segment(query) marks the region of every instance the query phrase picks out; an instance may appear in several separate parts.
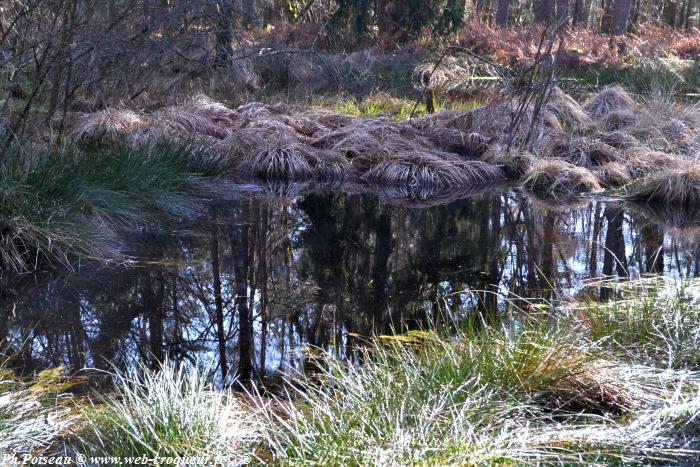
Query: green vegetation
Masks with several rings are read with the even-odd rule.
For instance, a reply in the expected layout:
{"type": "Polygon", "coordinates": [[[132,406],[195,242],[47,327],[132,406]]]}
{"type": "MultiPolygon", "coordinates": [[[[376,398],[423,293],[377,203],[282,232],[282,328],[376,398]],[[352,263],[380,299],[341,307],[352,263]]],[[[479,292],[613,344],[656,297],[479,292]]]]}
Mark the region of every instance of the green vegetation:
{"type": "Polygon", "coordinates": [[[581,304],[582,309],[576,309],[574,313],[588,331],[593,339],[606,339],[605,348],[643,364],[678,369],[700,370],[700,295],[697,281],[683,282],[676,286],[673,278],[659,277],[649,277],[643,279],[620,283],[608,280],[596,284],[609,289],[618,298],[609,302],[594,302],[581,304]]]}
{"type": "Polygon", "coordinates": [[[174,146],[156,143],[135,150],[124,145],[99,149],[79,149],[68,144],[48,152],[41,148],[11,146],[0,161],[0,207],[2,214],[0,233],[0,262],[4,268],[16,271],[32,270],[44,262],[69,264],[73,254],[100,258],[112,254],[119,232],[175,215],[183,215],[193,204],[187,202],[212,191],[210,182],[219,172],[217,161],[202,151],[189,145],[174,146]]]}
{"type": "MultiPolygon", "coordinates": [[[[697,344],[700,316],[697,312],[697,283],[648,278],[624,282],[593,284],[614,289],[615,298],[607,302],[582,302],[560,308],[556,315],[527,314],[524,310],[512,310],[511,317],[491,325],[476,317],[451,338],[429,331],[415,331],[399,336],[379,336],[364,349],[363,364],[342,363],[329,354],[316,355],[320,375],[293,375],[294,383],[276,396],[214,390],[209,383],[207,368],[177,367],[168,361],[156,371],[140,366],[127,374],[117,373],[115,394],[95,396],[90,404],[76,398],[71,417],[63,416],[61,428],[43,429],[44,445],[92,455],[117,455],[206,456],[216,452],[240,462],[300,465],[453,464],[485,465],[519,463],[569,464],[691,462],[699,456],[698,417],[700,410],[697,344]]],[[[14,429],[3,431],[3,442],[14,443],[35,418],[56,419],[63,409],[55,406],[31,412],[17,412],[0,426],[14,423],[14,429]]],[[[0,400],[5,408],[24,400],[23,394],[39,394],[27,390],[5,394],[0,400]]]]}
{"type": "Polygon", "coordinates": [[[664,56],[656,57],[633,58],[631,62],[617,67],[600,66],[588,67],[577,70],[563,70],[561,75],[564,87],[578,93],[614,85],[622,86],[632,92],[643,96],[660,97],[672,97],[683,101],[694,102],[700,92],[700,62],[692,60],[684,60],[677,56],[670,53],[664,56]]]}
{"type": "Polygon", "coordinates": [[[138,365],[128,374],[118,373],[119,383],[115,394],[99,396],[94,405],[84,406],[80,411],[85,424],[77,435],[77,451],[94,456],[106,456],[139,457],[145,454],[149,456],[192,457],[198,456],[211,462],[215,460],[214,456],[220,456],[218,462],[225,460],[238,464],[248,462],[251,458],[259,430],[250,410],[230,391],[217,391],[210,385],[206,368],[178,367],[166,361],[157,371],[138,365]]]}
{"type": "MultiPolygon", "coordinates": [[[[280,409],[269,413],[267,439],[275,457],[291,464],[359,465],[378,464],[459,464],[484,465],[539,462],[558,464],[648,462],[665,458],[665,463],[697,455],[680,448],[697,449],[699,440],[694,436],[700,404],[697,398],[700,380],[694,375],[632,364],[623,352],[610,352],[607,336],[594,335],[586,326],[573,324],[567,315],[557,320],[539,318],[517,319],[510,324],[474,328],[449,341],[428,332],[383,339],[391,343],[375,343],[369,348],[365,365],[350,369],[332,361],[321,383],[303,378],[293,401],[279,401],[280,409]]],[[[580,312],[594,322],[601,315],[580,312]]],[[[660,314],[665,304],[658,302],[660,314]]]]}
{"type": "MultiPolygon", "coordinates": [[[[395,98],[387,94],[380,93],[360,99],[341,99],[335,102],[326,102],[322,100],[311,105],[315,107],[326,108],[340,114],[359,117],[389,117],[393,120],[400,121],[408,119],[412,113],[416,116],[426,116],[426,106],[424,102],[420,102],[416,105],[414,100],[395,98]]],[[[483,105],[479,100],[461,101],[453,102],[438,102],[434,111],[447,110],[471,110],[483,105]]]]}

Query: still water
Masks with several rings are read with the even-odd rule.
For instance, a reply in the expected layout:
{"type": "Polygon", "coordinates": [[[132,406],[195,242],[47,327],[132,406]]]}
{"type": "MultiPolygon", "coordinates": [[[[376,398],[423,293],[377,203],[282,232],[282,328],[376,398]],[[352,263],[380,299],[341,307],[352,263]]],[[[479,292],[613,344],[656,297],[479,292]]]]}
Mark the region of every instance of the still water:
{"type": "Polygon", "coordinates": [[[26,373],[60,365],[70,369],[127,367],[137,361],[152,365],[166,357],[179,361],[210,361],[217,378],[239,374],[244,378],[286,372],[303,365],[304,349],[313,346],[329,349],[342,358],[355,358],[358,343],[374,333],[389,333],[429,325],[440,316],[463,317],[476,312],[499,313],[511,297],[544,297],[555,301],[560,294],[582,294],[582,282],[591,277],[653,272],[687,277],[700,275],[700,246],[695,235],[668,226],[671,221],[613,201],[584,200],[572,206],[555,206],[514,191],[491,191],[435,206],[420,206],[421,202],[391,202],[366,194],[348,194],[299,186],[275,188],[241,184],[233,200],[210,207],[195,221],[184,221],[157,232],[134,233],[126,244],[126,259],[106,267],[84,263],[73,272],[35,274],[16,280],[0,299],[0,336],[18,369],[26,373]]]}

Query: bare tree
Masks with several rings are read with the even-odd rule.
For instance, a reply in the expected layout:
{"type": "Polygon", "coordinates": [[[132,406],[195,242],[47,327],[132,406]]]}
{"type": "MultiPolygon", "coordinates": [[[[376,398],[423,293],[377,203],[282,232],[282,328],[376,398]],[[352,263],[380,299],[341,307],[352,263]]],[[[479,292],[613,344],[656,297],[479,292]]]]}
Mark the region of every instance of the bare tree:
{"type": "Polygon", "coordinates": [[[614,11],[614,26],[612,31],[614,35],[621,35],[625,33],[627,29],[627,25],[630,13],[631,0],[615,0],[614,11]]]}
{"type": "Polygon", "coordinates": [[[497,25],[504,27],[507,26],[509,10],[509,0],[498,0],[497,12],[495,20],[497,25]]]}

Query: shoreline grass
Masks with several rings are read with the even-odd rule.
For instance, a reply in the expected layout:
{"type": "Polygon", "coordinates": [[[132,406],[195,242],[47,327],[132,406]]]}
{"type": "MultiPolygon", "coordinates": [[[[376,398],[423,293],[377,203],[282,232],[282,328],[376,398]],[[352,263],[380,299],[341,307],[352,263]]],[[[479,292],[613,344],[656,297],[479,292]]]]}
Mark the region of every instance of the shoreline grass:
{"type": "Polygon", "coordinates": [[[155,142],[135,150],[122,145],[114,147],[80,149],[67,145],[48,152],[40,148],[13,147],[7,150],[0,164],[0,207],[2,214],[0,225],[0,263],[4,271],[19,273],[33,270],[46,264],[61,264],[69,268],[74,256],[103,259],[118,255],[119,234],[124,231],[172,217],[193,214],[187,211],[197,199],[216,191],[212,181],[221,173],[217,160],[196,147],[187,145],[179,147],[155,142]]]}
{"type": "Polygon", "coordinates": [[[631,200],[685,205],[698,202],[700,190],[697,155],[700,148],[700,113],[697,107],[673,104],[661,99],[641,103],[619,86],[607,87],[581,103],[556,88],[538,118],[531,107],[524,109],[524,118],[511,129],[514,102],[493,99],[476,108],[447,110],[417,118],[396,121],[376,113],[399,117],[408,111],[403,101],[394,102],[386,96],[365,104],[340,106],[342,114],[316,109],[301,111],[285,106],[250,103],[233,110],[201,94],[170,108],[140,113],[114,108],[81,117],[70,131],[75,143],[111,145],[127,139],[133,147],[164,138],[173,142],[194,141],[218,156],[231,171],[269,180],[299,180],[367,182],[380,186],[400,186],[420,193],[426,190],[436,192],[507,182],[551,197],[590,194],[605,190],[631,200]],[[520,147],[527,142],[529,157],[521,157],[520,147]],[[663,184],[671,176],[673,184],[663,184]],[[537,130],[530,141],[531,129],[537,130]]]}
{"type": "MultiPolygon", "coordinates": [[[[4,270],[16,273],[35,270],[45,262],[69,266],[74,256],[104,258],[116,254],[119,232],[185,211],[216,190],[214,180],[238,176],[277,181],[302,181],[360,188],[398,202],[421,205],[448,200],[501,183],[555,199],[594,194],[615,195],[626,200],[685,209],[700,202],[700,171],[697,159],[700,143],[698,107],[677,105],[661,100],[638,102],[621,87],[609,87],[581,103],[556,88],[538,120],[532,121],[532,108],[512,134],[508,128],[513,102],[488,101],[478,108],[466,107],[398,121],[382,116],[361,117],[314,109],[300,112],[286,106],[252,103],[233,109],[199,94],[177,106],[139,112],[120,107],[85,115],[71,127],[69,142],[54,148],[10,146],[0,164],[0,208],[4,217],[0,227],[0,263],[4,270]],[[531,151],[507,150],[513,135],[516,148],[530,122],[539,128],[531,151]]],[[[389,114],[396,119],[407,115],[409,103],[377,94],[372,101],[341,105],[343,112],[362,115],[389,114]]]]}
{"type": "Polygon", "coordinates": [[[80,416],[84,423],[76,435],[74,452],[90,456],[140,457],[144,455],[177,458],[200,458],[208,463],[227,463],[231,465],[245,465],[252,461],[260,430],[254,416],[241,399],[230,390],[217,390],[211,385],[206,367],[178,367],[167,360],[156,370],[143,366],[137,366],[127,373],[117,373],[118,382],[115,394],[100,395],[92,404],[80,406],[80,416]]]}
{"type": "MultiPolygon", "coordinates": [[[[236,394],[212,387],[206,366],[177,366],[168,361],[156,370],[138,366],[128,373],[116,372],[114,392],[92,396],[91,402],[75,399],[75,409],[60,431],[45,431],[47,445],[72,454],[113,455],[210,456],[216,450],[234,461],[254,465],[459,465],[529,464],[588,465],[691,464],[700,458],[700,363],[694,354],[700,317],[696,311],[698,296],[696,282],[675,282],[662,278],[647,278],[637,281],[595,283],[591,286],[616,287],[619,295],[606,302],[579,302],[556,309],[555,314],[523,315],[522,309],[500,324],[488,324],[477,319],[450,337],[423,330],[406,336],[378,336],[363,349],[365,356],[361,364],[352,364],[320,356],[321,375],[295,374],[284,391],[262,396],[256,391],[236,394]],[[680,347],[674,364],[656,351],[664,348],[670,339],[680,347]],[[659,323],[680,321],[667,330],[687,330],[695,337],[664,331],[659,323]]],[[[20,395],[9,393],[0,398],[0,404],[20,395]]],[[[0,429],[7,420],[0,409],[0,429]]],[[[40,417],[52,417],[48,406],[40,417]]]]}

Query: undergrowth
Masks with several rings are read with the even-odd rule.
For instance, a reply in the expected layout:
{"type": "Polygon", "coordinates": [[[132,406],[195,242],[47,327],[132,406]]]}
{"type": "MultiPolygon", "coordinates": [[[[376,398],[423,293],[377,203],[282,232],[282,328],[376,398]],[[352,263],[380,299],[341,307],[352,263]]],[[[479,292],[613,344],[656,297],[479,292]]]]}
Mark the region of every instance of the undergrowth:
{"type": "Polygon", "coordinates": [[[79,149],[67,145],[47,152],[43,149],[14,146],[6,150],[0,164],[0,264],[3,271],[16,272],[30,271],[48,262],[69,265],[76,255],[104,258],[115,253],[121,231],[171,216],[187,215],[193,204],[188,201],[211,191],[207,182],[218,174],[218,163],[202,151],[183,145],[176,147],[164,144],[153,144],[136,151],[123,145],[99,149],[79,149]]]}
{"type": "MultiPolygon", "coordinates": [[[[698,292],[696,284],[651,278],[634,281],[589,284],[615,288],[612,300],[604,302],[581,302],[543,311],[515,309],[499,323],[490,323],[475,316],[450,337],[431,331],[413,331],[399,336],[377,336],[362,349],[362,363],[342,362],[323,352],[315,353],[315,374],[293,374],[289,385],[275,396],[254,391],[236,394],[210,385],[210,368],[166,362],[156,370],[141,365],[128,372],[116,371],[114,392],[82,398],[62,397],[75,403],[70,417],[59,417],[65,404],[38,406],[42,395],[29,400],[27,407],[40,407],[40,412],[15,412],[7,419],[0,410],[0,428],[5,443],[16,443],[31,420],[61,420],[60,429],[47,423],[39,425],[37,450],[60,447],[61,452],[119,456],[159,455],[180,457],[224,455],[229,463],[289,465],[489,465],[499,464],[622,465],[693,463],[700,459],[700,375],[697,371],[698,292]]],[[[31,393],[27,389],[2,394],[0,408],[21,402],[31,393]]]]}
{"type": "Polygon", "coordinates": [[[207,465],[214,463],[218,465],[242,465],[250,461],[258,434],[257,426],[251,413],[230,390],[215,390],[210,383],[206,369],[193,367],[179,367],[171,362],[166,362],[157,371],[144,366],[137,366],[127,373],[118,373],[119,383],[115,394],[99,396],[93,404],[82,407],[81,414],[85,423],[76,436],[77,442],[76,451],[93,456],[105,456],[138,457],[145,455],[187,459],[198,457],[207,465]]]}

